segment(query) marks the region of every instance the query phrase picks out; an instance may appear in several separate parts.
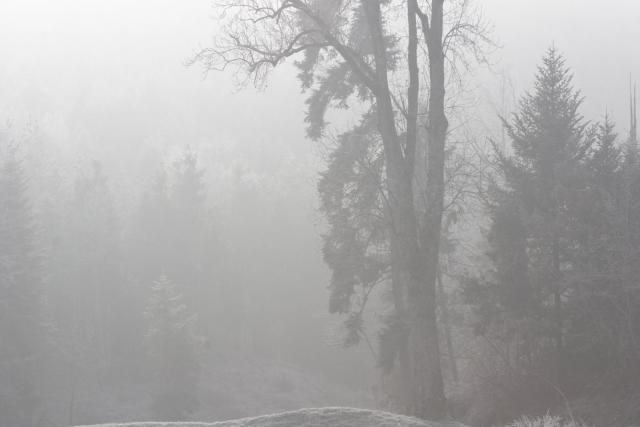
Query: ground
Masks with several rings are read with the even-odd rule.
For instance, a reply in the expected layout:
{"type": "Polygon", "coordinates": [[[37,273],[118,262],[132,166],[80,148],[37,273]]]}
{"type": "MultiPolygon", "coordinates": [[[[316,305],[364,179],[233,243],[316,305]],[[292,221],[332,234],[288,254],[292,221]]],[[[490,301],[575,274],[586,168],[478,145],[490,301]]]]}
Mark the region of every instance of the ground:
{"type": "MultiPolygon", "coordinates": [[[[237,419],[260,414],[280,413],[306,407],[320,407],[343,406],[373,408],[371,391],[348,386],[324,375],[281,362],[237,359],[212,363],[202,370],[198,387],[198,408],[187,420],[194,421],[207,421],[237,419]]],[[[134,378],[130,383],[116,382],[112,384],[105,382],[100,384],[88,383],[77,384],[72,407],[70,391],[59,389],[55,395],[46,396],[50,404],[49,417],[52,425],[99,425],[105,423],[118,423],[154,420],[149,386],[134,378]],[[69,414],[69,408],[73,408],[72,418],[69,414]]]]}
{"type": "Polygon", "coordinates": [[[307,409],[249,418],[212,423],[163,423],[155,422],[120,424],[104,424],[99,427],[465,427],[461,424],[452,422],[444,423],[437,423],[380,411],[337,407],[307,409]]]}

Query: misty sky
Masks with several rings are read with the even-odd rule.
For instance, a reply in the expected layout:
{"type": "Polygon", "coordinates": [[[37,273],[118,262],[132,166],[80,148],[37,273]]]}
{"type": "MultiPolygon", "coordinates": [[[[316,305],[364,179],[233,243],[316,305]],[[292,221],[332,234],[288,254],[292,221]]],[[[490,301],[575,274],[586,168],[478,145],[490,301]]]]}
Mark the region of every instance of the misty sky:
{"type": "MultiPolygon", "coordinates": [[[[93,118],[97,121],[130,128],[132,143],[139,136],[153,134],[163,141],[190,131],[189,138],[234,136],[255,143],[274,140],[299,141],[303,136],[302,99],[291,72],[283,71],[275,75],[266,93],[247,92],[235,93],[230,75],[215,74],[203,83],[200,69],[185,69],[183,63],[198,46],[206,44],[214,30],[212,0],[99,1],[95,0],[1,0],[0,5],[0,116],[20,121],[26,114],[64,129],[66,120],[85,106],[104,115],[93,118]],[[151,122],[149,118],[158,115],[165,119],[151,122]],[[115,106],[123,107],[120,113],[114,111],[115,106]]],[[[587,97],[585,116],[600,116],[599,106],[606,104],[623,130],[628,126],[626,97],[629,75],[640,77],[640,56],[633,54],[636,40],[640,39],[640,3],[634,0],[619,0],[604,3],[595,0],[482,0],[486,17],[495,25],[495,37],[503,47],[495,56],[495,70],[504,70],[510,75],[517,93],[526,88],[545,48],[553,41],[564,52],[576,74],[576,82],[587,97]]]]}
{"type": "MultiPolygon", "coordinates": [[[[153,335],[153,324],[144,333],[143,302],[157,287],[147,289],[155,274],[174,273],[198,316],[175,324],[194,324],[204,332],[194,345],[206,347],[203,358],[203,414],[244,416],[296,406],[300,402],[350,405],[385,398],[389,386],[389,402],[405,393],[402,385],[380,383],[380,388],[368,390],[377,361],[396,358],[404,364],[403,349],[390,351],[362,343],[354,352],[341,349],[346,321],[363,328],[382,326],[379,342],[387,331],[398,348],[410,342],[419,336],[405,328],[405,314],[423,313],[418,302],[405,305],[404,285],[411,285],[407,294],[413,297],[413,286],[425,271],[414,269],[416,257],[406,258],[430,234],[430,198],[424,206],[417,197],[431,197],[431,193],[415,186],[374,187],[368,172],[380,173],[370,147],[345,141],[326,182],[343,173],[340,163],[352,158],[355,178],[338,177],[338,185],[325,186],[324,212],[319,208],[318,183],[330,138],[312,143],[305,135],[306,94],[301,93],[296,70],[288,63],[272,73],[265,88],[239,88],[233,70],[203,74],[202,67],[184,65],[200,48],[210,45],[215,32],[216,0],[0,0],[0,140],[8,122],[8,137],[27,147],[21,154],[38,229],[43,228],[42,246],[51,254],[48,289],[62,333],[60,347],[69,346],[71,375],[60,371],[50,384],[71,382],[69,396],[57,391],[52,405],[63,409],[66,418],[67,398],[75,405],[77,375],[80,390],[94,390],[96,404],[90,399],[78,403],[77,412],[84,406],[99,417],[103,407],[101,376],[120,363],[120,344],[109,336],[131,340],[153,335]],[[381,279],[365,317],[354,316],[356,303],[345,317],[331,316],[327,311],[329,291],[339,289],[341,299],[369,298],[369,292],[351,295],[355,283],[366,291],[371,270],[381,279]],[[262,387],[262,367],[244,371],[238,381],[223,359],[228,356],[241,372],[252,357],[276,360],[285,370],[272,372],[277,391],[297,398],[285,404],[271,398],[271,389],[262,387]],[[284,378],[289,369],[284,363],[294,363],[341,386],[324,394],[325,383],[300,377],[301,388],[284,378]],[[418,220],[409,215],[411,204],[387,203],[384,198],[400,188],[409,188],[418,220]],[[230,383],[240,405],[215,396],[230,383]],[[398,230],[419,229],[418,238],[410,241],[405,232],[392,237],[404,218],[412,220],[398,230]],[[331,208],[338,194],[355,208],[331,208]],[[368,241],[352,230],[363,225],[372,229],[368,241]],[[373,167],[363,168],[359,156],[371,157],[373,167]],[[361,265],[355,273],[336,264],[354,264],[361,265]],[[325,260],[338,257],[340,262],[323,263],[323,241],[325,260]],[[412,266],[408,274],[395,274],[405,266],[412,266]],[[411,246],[389,244],[397,241],[414,242],[411,246]],[[351,393],[351,387],[362,388],[363,395],[351,393]],[[100,277],[102,267],[113,275],[100,277]],[[80,316],[65,307],[79,307],[80,316]],[[236,360],[236,354],[246,354],[247,360],[236,360]],[[230,378],[229,382],[217,383],[216,378],[230,378]],[[89,327],[76,328],[90,318],[89,327]],[[327,230],[337,235],[322,239],[327,230]],[[112,326],[106,319],[123,320],[112,326]],[[131,318],[119,315],[120,306],[131,318]],[[403,215],[394,217],[396,206],[403,215]],[[389,258],[392,273],[387,276],[389,258]],[[391,300],[397,304],[390,312],[391,300]]],[[[450,97],[466,107],[447,115],[451,123],[448,143],[454,144],[459,128],[466,148],[471,137],[484,141],[499,134],[499,115],[515,110],[514,102],[531,88],[537,68],[547,48],[554,44],[565,57],[575,76],[574,85],[586,98],[581,112],[587,120],[601,120],[607,110],[624,142],[629,126],[629,81],[640,81],[640,0],[471,0],[483,13],[498,47],[489,57],[491,64],[464,75],[466,93],[450,97]]],[[[482,229],[492,221],[501,227],[501,223],[466,201],[457,206],[456,193],[445,217],[457,224],[459,211],[467,214],[456,229],[451,228],[446,240],[458,243],[455,256],[448,252],[445,267],[436,269],[445,293],[438,289],[438,307],[448,307],[447,294],[466,289],[470,278],[484,287],[486,270],[498,262],[478,255],[488,244],[482,229]]],[[[460,379],[484,375],[484,344],[468,343],[454,351],[458,337],[465,342],[472,331],[465,325],[468,309],[464,307],[445,321],[444,311],[438,311],[438,320],[456,332],[446,354],[452,358],[445,376],[456,377],[456,351],[460,351],[460,379]]],[[[563,314],[564,259],[555,232],[553,239],[539,245],[554,249],[553,270],[532,269],[533,279],[553,277],[556,293],[553,321],[531,325],[546,331],[553,322],[559,357],[555,360],[562,362],[563,314]]],[[[599,225],[611,228],[611,241],[630,229],[631,193],[626,194],[635,172],[619,174],[625,193],[615,193],[626,211],[599,225]]],[[[457,191],[457,176],[464,178],[475,164],[465,164],[461,150],[451,159],[462,165],[446,188],[457,191]]],[[[134,394],[148,378],[125,378],[127,371],[113,383],[134,394]]],[[[617,344],[621,361],[633,347],[633,327],[614,338],[632,343],[617,344]]],[[[350,125],[359,118],[357,111],[331,111],[326,117],[350,125]]],[[[516,360],[521,358],[518,339],[529,345],[529,329],[523,334],[514,328],[516,338],[502,341],[508,349],[515,342],[516,360]]],[[[515,234],[524,255],[530,254],[525,225],[515,234]]],[[[595,193],[588,185],[578,191],[584,195],[570,200],[579,212],[582,200],[595,193]]],[[[481,191],[485,180],[474,176],[459,186],[461,195],[478,182],[481,191]]],[[[142,345],[131,362],[123,360],[122,365],[132,369],[145,360],[142,345]]],[[[553,187],[553,211],[553,223],[540,229],[556,232],[558,205],[553,187]]],[[[582,345],[606,346],[612,338],[598,336],[582,345]]],[[[579,227],[591,227],[591,215],[575,215],[579,227]]],[[[528,275],[525,270],[521,286],[532,301],[528,275]]],[[[423,183],[424,168],[418,166],[414,183],[423,183]]],[[[145,414],[126,404],[121,414],[145,414]]],[[[449,396],[459,393],[466,400],[463,380],[449,396]]],[[[400,370],[402,382],[406,372],[433,372],[429,369],[400,370]]],[[[612,322],[597,330],[614,331],[619,323],[612,322]]],[[[506,201],[527,201],[528,191],[506,201]]],[[[131,401],[138,406],[147,396],[139,393],[131,401]]],[[[609,301],[598,316],[608,320],[609,301]]],[[[601,217],[610,212],[602,195],[601,217]]],[[[567,237],[582,229],[567,227],[567,237]]],[[[413,369],[423,362],[412,355],[413,369]]],[[[574,262],[593,263],[586,255],[574,262]]],[[[533,255],[531,265],[545,258],[533,255]]],[[[16,223],[28,223],[26,213],[16,223]]],[[[103,415],[112,410],[107,400],[103,415]]],[[[336,127],[328,126],[329,132],[336,134],[336,127]]],[[[585,368],[592,362],[585,356],[585,368]]],[[[412,201],[407,196],[396,200],[412,201]]],[[[493,370],[492,359],[486,365],[493,370]]],[[[478,398],[480,408],[486,402],[478,398]]],[[[436,357],[423,360],[438,362],[436,357]]],[[[607,182],[601,189],[610,190],[607,182]]]]}

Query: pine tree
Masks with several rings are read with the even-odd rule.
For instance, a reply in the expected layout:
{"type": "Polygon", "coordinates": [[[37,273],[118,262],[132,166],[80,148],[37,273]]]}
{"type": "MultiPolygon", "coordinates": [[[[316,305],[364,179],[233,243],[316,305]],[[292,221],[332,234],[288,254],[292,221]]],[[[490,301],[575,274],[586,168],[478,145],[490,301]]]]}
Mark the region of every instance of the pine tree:
{"type": "Polygon", "coordinates": [[[213,240],[212,228],[208,220],[210,216],[206,206],[206,184],[204,180],[204,170],[199,167],[197,155],[192,150],[187,150],[173,165],[171,184],[168,194],[169,210],[169,217],[168,232],[171,243],[169,264],[165,267],[168,274],[184,287],[186,298],[192,308],[202,315],[207,313],[212,282],[212,273],[210,269],[213,263],[210,256],[213,240]]]}
{"type": "Polygon", "coordinates": [[[219,274],[215,257],[219,252],[219,246],[206,202],[206,183],[204,177],[204,170],[199,167],[197,155],[188,149],[168,170],[161,170],[152,186],[143,197],[134,221],[130,245],[132,252],[132,266],[138,282],[147,283],[164,273],[180,284],[184,292],[184,297],[190,308],[198,314],[200,330],[212,323],[212,307],[215,303],[219,274]]]}
{"type": "Polygon", "coordinates": [[[197,407],[197,380],[199,367],[196,351],[196,339],[191,328],[196,317],[190,314],[176,285],[163,275],[151,286],[151,295],[145,312],[148,322],[146,340],[153,376],[152,411],[159,420],[173,421],[186,420],[197,407]]]}
{"type": "Polygon", "coordinates": [[[155,177],[153,183],[143,195],[132,222],[132,226],[127,247],[130,249],[129,257],[131,269],[138,283],[150,283],[158,277],[163,267],[168,266],[171,261],[171,249],[169,244],[171,235],[170,218],[170,205],[168,191],[168,177],[166,171],[160,170],[155,177]]]}
{"type": "MultiPolygon", "coordinates": [[[[552,358],[548,378],[559,385],[563,382],[564,363],[565,319],[563,295],[567,294],[566,277],[576,267],[575,236],[571,228],[571,205],[585,189],[583,165],[589,151],[591,139],[587,137],[586,125],[578,110],[582,102],[581,93],[573,88],[571,74],[563,58],[555,48],[549,48],[536,75],[534,90],[521,98],[519,111],[509,121],[503,120],[511,145],[510,155],[498,151],[502,184],[494,193],[491,212],[492,225],[490,238],[491,254],[496,271],[494,277],[489,280],[486,291],[475,293],[484,297],[485,314],[494,312],[493,321],[497,320],[496,313],[506,315],[513,327],[503,339],[516,340],[518,363],[531,362],[531,357],[541,352],[552,358]],[[487,310],[489,301],[496,310],[487,310]]],[[[604,168],[610,154],[601,151],[599,155],[604,168]]],[[[495,322],[491,328],[504,328],[505,322],[495,322]]],[[[609,149],[610,142],[602,140],[603,149],[609,149]]]]}
{"type": "Polygon", "coordinates": [[[580,287],[568,301],[569,319],[568,334],[571,338],[568,349],[574,351],[570,356],[580,361],[573,366],[574,370],[580,370],[576,376],[592,377],[598,374],[600,387],[606,383],[614,384],[618,387],[634,387],[640,374],[636,367],[639,361],[631,343],[637,342],[638,334],[635,329],[627,327],[629,320],[640,316],[640,290],[637,285],[637,278],[640,271],[637,261],[640,250],[640,193],[638,189],[640,170],[637,159],[635,96],[631,95],[631,127],[629,136],[625,144],[619,146],[613,124],[607,116],[603,123],[597,125],[594,134],[594,148],[587,161],[589,190],[585,194],[581,205],[575,208],[575,226],[579,231],[579,255],[580,287]],[[585,355],[584,348],[590,349],[585,355]]]}
{"type": "Polygon", "coordinates": [[[610,117],[606,114],[604,120],[592,126],[588,134],[594,143],[585,161],[584,179],[585,189],[573,198],[569,203],[570,226],[574,239],[573,250],[573,280],[576,284],[566,301],[566,346],[567,358],[573,360],[570,371],[575,385],[588,386],[595,375],[599,376],[608,371],[615,357],[617,343],[612,342],[611,337],[624,328],[610,311],[610,304],[621,296],[620,290],[624,288],[622,281],[627,248],[621,236],[625,227],[624,212],[625,189],[623,168],[625,163],[621,148],[617,143],[617,135],[610,117]]]}
{"type": "Polygon", "coordinates": [[[589,165],[595,177],[599,181],[606,181],[610,183],[614,176],[619,170],[621,164],[622,150],[616,143],[618,135],[615,131],[615,125],[608,114],[605,114],[604,120],[594,126],[595,139],[594,148],[589,160],[589,165]]]}
{"type": "Polygon", "coordinates": [[[41,260],[37,249],[36,232],[32,210],[28,197],[28,183],[15,147],[10,147],[0,168],[0,425],[29,426],[35,425],[40,404],[38,380],[42,360],[45,337],[44,319],[41,293],[43,286],[41,260]]]}
{"type": "Polygon", "coordinates": [[[70,310],[75,316],[73,330],[85,348],[90,349],[86,359],[95,366],[89,369],[95,370],[98,382],[103,385],[107,378],[117,375],[127,376],[133,367],[129,364],[133,358],[124,356],[121,349],[130,346],[141,338],[142,330],[135,327],[143,322],[134,308],[137,296],[129,286],[124,269],[124,258],[122,252],[121,228],[116,209],[116,203],[110,187],[108,177],[100,162],[94,161],[88,171],[82,173],[76,178],[71,206],[66,222],[69,244],[64,246],[68,252],[63,271],[65,275],[57,280],[67,281],[66,285],[71,287],[70,310]]]}

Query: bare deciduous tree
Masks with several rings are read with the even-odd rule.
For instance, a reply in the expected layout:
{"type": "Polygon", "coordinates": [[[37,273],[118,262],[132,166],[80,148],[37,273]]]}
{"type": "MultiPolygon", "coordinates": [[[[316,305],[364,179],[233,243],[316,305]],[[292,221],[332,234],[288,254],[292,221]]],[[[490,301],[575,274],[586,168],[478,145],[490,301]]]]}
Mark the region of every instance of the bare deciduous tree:
{"type": "Polygon", "coordinates": [[[436,311],[436,285],[444,204],[445,149],[448,125],[445,109],[446,70],[455,70],[466,50],[481,58],[479,44],[487,40],[481,20],[469,12],[468,0],[456,1],[434,0],[420,5],[418,0],[398,1],[364,0],[228,0],[221,3],[221,29],[212,46],[201,50],[189,63],[201,63],[206,71],[234,67],[243,82],[263,85],[270,71],[290,57],[302,57],[296,63],[303,88],[310,91],[307,115],[309,137],[320,139],[326,126],[325,111],[332,106],[342,108],[357,99],[375,115],[384,157],[386,219],[389,237],[391,273],[397,316],[403,323],[407,340],[397,354],[404,387],[401,406],[406,412],[420,417],[437,419],[445,416],[446,407],[440,357],[436,311]],[[415,185],[417,148],[420,143],[426,147],[426,182],[424,198],[426,209],[416,210],[416,192],[422,187],[415,185]],[[393,90],[392,77],[400,75],[408,80],[405,103],[393,90]],[[418,130],[420,99],[426,95],[428,110],[424,133],[418,130]],[[428,83],[422,91],[420,83],[421,72],[428,74],[428,83]],[[399,9],[406,12],[406,25],[395,15],[399,9]],[[406,50],[401,47],[402,31],[408,36],[406,50]],[[426,48],[426,56],[419,48],[421,39],[426,48]],[[405,56],[407,67],[400,63],[405,56]]]}

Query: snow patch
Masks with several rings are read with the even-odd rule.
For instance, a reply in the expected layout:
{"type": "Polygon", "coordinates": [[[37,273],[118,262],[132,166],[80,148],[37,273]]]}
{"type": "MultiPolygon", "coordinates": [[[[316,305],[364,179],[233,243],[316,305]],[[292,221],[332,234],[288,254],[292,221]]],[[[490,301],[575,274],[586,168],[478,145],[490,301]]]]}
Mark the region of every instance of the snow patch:
{"type": "Polygon", "coordinates": [[[180,422],[176,423],[154,422],[140,422],[125,424],[101,424],[100,427],[466,427],[458,422],[431,422],[396,414],[381,411],[336,407],[325,408],[307,409],[249,418],[210,423],[180,422]]]}

